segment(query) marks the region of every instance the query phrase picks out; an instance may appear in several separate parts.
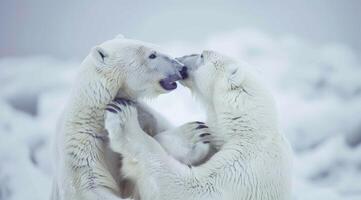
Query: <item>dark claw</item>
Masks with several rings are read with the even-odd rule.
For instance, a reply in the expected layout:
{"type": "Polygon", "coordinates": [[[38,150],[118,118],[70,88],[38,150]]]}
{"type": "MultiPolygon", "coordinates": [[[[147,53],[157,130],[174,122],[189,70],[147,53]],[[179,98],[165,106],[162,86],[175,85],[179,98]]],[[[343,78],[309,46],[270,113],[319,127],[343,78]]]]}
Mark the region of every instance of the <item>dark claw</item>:
{"type": "Polygon", "coordinates": [[[204,144],[206,144],[210,143],[210,141],[203,141],[204,144]]]}
{"type": "Polygon", "coordinates": [[[116,102],[125,106],[125,105],[129,105],[134,104],[134,102],[130,100],[122,98],[115,98],[114,101],[116,101],[116,102]]]}
{"type": "Polygon", "coordinates": [[[111,108],[108,108],[107,106],[106,110],[113,113],[117,113],[117,111],[111,108]]]}
{"type": "Polygon", "coordinates": [[[109,107],[120,112],[121,112],[121,110],[117,105],[113,104],[109,104],[107,105],[108,109],[109,107]]]}
{"type": "Polygon", "coordinates": [[[210,135],[212,135],[208,133],[204,133],[200,135],[200,137],[204,137],[210,135]]]}
{"type": "Polygon", "coordinates": [[[136,104],[134,102],[130,100],[126,100],[126,101],[128,104],[129,105],[136,104]]]}
{"type": "Polygon", "coordinates": [[[125,106],[126,105],[125,100],[126,99],[120,98],[115,98],[114,101],[117,102],[117,103],[125,106]]]}
{"type": "Polygon", "coordinates": [[[208,128],[209,127],[203,124],[202,124],[200,125],[195,129],[199,130],[198,129],[208,128]]]}
{"type": "Polygon", "coordinates": [[[204,122],[197,121],[194,123],[200,124],[204,124],[204,122]]]}

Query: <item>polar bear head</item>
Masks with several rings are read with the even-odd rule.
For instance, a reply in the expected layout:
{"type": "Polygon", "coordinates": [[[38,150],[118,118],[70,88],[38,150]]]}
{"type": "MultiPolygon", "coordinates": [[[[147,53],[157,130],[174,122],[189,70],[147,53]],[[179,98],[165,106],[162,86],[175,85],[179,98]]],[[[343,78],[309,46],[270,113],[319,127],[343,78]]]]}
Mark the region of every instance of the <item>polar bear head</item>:
{"type": "Polygon", "coordinates": [[[179,62],[163,52],[157,47],[155,45],[135,40],[125,38],[121,36],[117,36],[116,38],[105,42],[93,48],[91,51],[90,57],[96,72],[96,76],[99,76],[102,80],[119,89],[128,96],[134,98],[155,96],[173,90],[177,87],[176,81],[182,78],[180,72],[184,66],[179,62]]]}
{"type": "Polygon", "coordinates": [[[218,123],[223,125],[215,126],[219,128],[224,128],[225,131],[218,132],[230,136],[240,133],[226,128],[223,124],[227,124],[233,127],[234,123],[243,124],[249,130],[264,130],[265,135],[271,130],[277,130],[277,113],[274,100],[272,96],[257,74],[255,70],[247,64],[233,59],[219,53],[212,51],[203,51],[202,54],[195,54],[178,58],[177,59],[188,67],[188,72],[187,77],[180,82],[190,89],[194,95],[198,98],[206,109],[207,113],[207,120],[214,124],[218,123]]]}
{"type": "Polygon", "coordinates": [[[212,98],[214,92],[220,89],[223,93],[228,90],[241,89],[238,88],[243,81],[246,71],[242,70],[242,66],[237,62],[230,58],[217,52],[205,50],[200,54],[194,54],[181,57],[176,59],[186,66],[188,70],[186,79],[182,80],[182,84],[183,84],[189,88],[197,95],[208,99],[212,98]]]}

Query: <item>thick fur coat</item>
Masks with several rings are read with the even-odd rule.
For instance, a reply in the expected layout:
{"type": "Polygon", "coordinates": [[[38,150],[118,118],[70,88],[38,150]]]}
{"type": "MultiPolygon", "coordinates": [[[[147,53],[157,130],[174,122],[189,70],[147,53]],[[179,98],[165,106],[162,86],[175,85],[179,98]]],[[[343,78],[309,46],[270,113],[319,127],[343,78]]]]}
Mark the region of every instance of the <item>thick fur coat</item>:
{"type": "Polygon", "coordinates": [[[207,113],[207,122],[214,137],[213,142],[217,145],[219,150],[207,161],[199,166],[191,167],[180,162],[165,152],[158,142],[144,133],[138,123],[136,107],[131,104],[113,103],[120,108],[115,112],[107,112],[105,125],[110,135],[110,141],[114,151],[122,153],[130,166],[123,171],[136,180],[142,200],[261,200],[290,200],[291,184],[291,150],[289,144],[278,129],[277,114],[273,98],[264,85],[256,77],[246,65],[213,51],[204,51],[203,53],[179,58],[189,69],[189,77],[183,81],[204,105],[207,113]]]}

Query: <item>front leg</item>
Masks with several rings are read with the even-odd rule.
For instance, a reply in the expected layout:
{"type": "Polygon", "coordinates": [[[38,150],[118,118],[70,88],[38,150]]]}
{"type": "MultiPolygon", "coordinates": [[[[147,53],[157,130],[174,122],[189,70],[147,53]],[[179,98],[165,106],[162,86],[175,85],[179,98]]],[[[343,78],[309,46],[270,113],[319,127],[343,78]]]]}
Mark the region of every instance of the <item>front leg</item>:
{"type": "Polygon", "coordinates": [[[208,127],[205,123],[196,121],[197,122],[190,122],[183,125],[174,129],[169,130],[159,133],[154,137],[169,154],[184,164],[191,165],[196,165],[200,164],[205,161],[210,152],[211,148],[211,144],[212,136],[208,127]]]}
{"type": "MultiPolygon", "coordinates": [[[[105,126],[109,133],[111,148],[115,151],[124,155],[122,171],[128,177],[135,181],[140,194],[140,198],[145,200],[164,199],[172,199],[163,197],[167,192],[163,188],[174,189],[177,184],[176,191],[169,191],[175,194],[186,194],[173,199],[190,199],[188,194],[197,194],[197,188],[193,190],[186,182],[190,181],[192,183],[198,181],[195,169],[183,164],[167,153],[163,147],[152,137],[151,137],[142,130],[138,122],[136,109],[133,103],[125,100],[118,100],[112,102],[107,108],[105,126]]],[[[190,127],[197,130],[206,129],[203,124],[193,123],[193,126],[187,125],[186,127],[190,127]]]]}
{"type": "MultiPolygon", "coordinates": [[[[210,131],[206,125],[202,122],[190,122],[179,127],[156,134],[154,137],[161,145],[165,149],[167,153],[181,162],[188,165],[197,165],[205,161],[211,149],[211,136],[210,131]]],[[[143,148],[146,143],[141,141],[145,139],[139,127],[138,118],[136,110],[135,103],[125,99],[118,98],[108,105],[105,126],[109,133],[110,145],[113,150],[119,153],[126,154],[127,148],[124,148],[124,145],[132,146],[136,150],[143,148]],[[140,136],[137,138],[134,136],[140,136]]]]}
{"type": "Polygon", "coordinates": [[[106,109],[105,123],[105,127],[109,134],[110,144],[112,150],[121,154],[134,157],[138,153],[143,152],[142,149],[147,148],[158,148],[159,145],[149,144],[147,142],[150,136],[143,131],[139,124],[136,107],[134,102],[121,98],[117,98],[109,104],[106,109]]]}
{"type": "Polygon", "coordinates": [[[204,162],[210,156],[214,153],[215,149],[214,141],[211,132],[204,122],[190,122],[175,128],[172,127],[170,122],[159,113],[143,103],[137,102],[136,105],[139,123],[144,131],[150,136],[154,137],[166,151],[169,154],[184,164],[191,165],[198,165],[204,162]]]}
{"type": "MultiPolygon", "coordinates": [[[[122,171],[123,175],[135,181],[137,186],[142,185],[142,180],[147,182],[151,179],[142,179],[147,176],[143,173],[145,165],[140,165],[137,163],[142,163],[146,160],[150,161],[158,159],[151,159],[156,158],[169,157],[159,143],[143,131],[138,123],[137,112],[133,102],[123,99],[116,99],[106,107],[105,127],[109,134],[110,146],[112,150],[123,155],[122,166],[122,171]]],[[[147,195],[143,194],[142,198],[148,196],[143,199],[158,199],[153,195],[157,195],[157,193],[147,193],[147,195]]],[[[153,184],[147,184],[149,189],[154,186],[154,191],[157,187],[153,184]]]]}

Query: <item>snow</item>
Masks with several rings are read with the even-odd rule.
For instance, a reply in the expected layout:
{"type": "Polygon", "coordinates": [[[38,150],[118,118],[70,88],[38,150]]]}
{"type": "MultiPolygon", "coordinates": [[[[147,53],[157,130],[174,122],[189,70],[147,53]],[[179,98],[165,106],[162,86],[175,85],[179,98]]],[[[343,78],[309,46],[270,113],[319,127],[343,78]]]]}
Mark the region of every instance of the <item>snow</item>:
{"type": "MultiPolygon", "coordinates": [[[[302,200],[326,199],[331,200],[356,200],[361,199],[361,118],[361,65],[358,55],[351,49],[341,44],[315,45],[301,39],[290,36],[272,37],[264,33],[252,30],[234,30],[236,31],[217,34],[196,43],[189,43],[185,41],[176,41],[160,45],[176,56],[197,52],[203,49],[213,49],[248,62],[260,72],[274,94],[278,104],[281,129],[290,141],[295,151],[293,199],[302,200]]],[[[21,57],[17,58],[0,58],[0,199],[17,200],[24,199],[45,200],[50,196],[52,170],[51,161],[53,157],[50,141],[54,135],[56,122],[66,101],[78,68],[80,61],[66,61],[43,57],[21,57]]],[[[176,125],[189,121],[204,119],[204,114],[200,106],[186,88],[180,87],[175,91],[148,102],[176,125]]]]}

